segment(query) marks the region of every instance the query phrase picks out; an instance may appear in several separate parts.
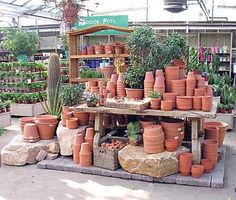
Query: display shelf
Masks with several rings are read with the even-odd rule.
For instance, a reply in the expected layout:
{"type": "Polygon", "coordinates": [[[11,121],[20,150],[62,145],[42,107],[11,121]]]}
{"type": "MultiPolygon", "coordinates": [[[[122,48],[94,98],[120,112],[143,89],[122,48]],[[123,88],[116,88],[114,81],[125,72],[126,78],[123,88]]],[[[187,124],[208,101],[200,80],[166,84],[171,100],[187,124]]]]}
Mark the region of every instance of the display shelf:
{"type": "Polygon", "coordinates": [[[70,58],[73,59],[83,59],[98,58],[106,58],[121,57],[129,57],[129,54],[96,54],[92,55],[71,55],[70,58]]]}
{"type": "Polygon", "coordinates": [[[70,82],[77,82],[81,83],[91,81],[102,81],[105,79],[101,78],[74,78],[70,80],[72,81],[70,82]]]}

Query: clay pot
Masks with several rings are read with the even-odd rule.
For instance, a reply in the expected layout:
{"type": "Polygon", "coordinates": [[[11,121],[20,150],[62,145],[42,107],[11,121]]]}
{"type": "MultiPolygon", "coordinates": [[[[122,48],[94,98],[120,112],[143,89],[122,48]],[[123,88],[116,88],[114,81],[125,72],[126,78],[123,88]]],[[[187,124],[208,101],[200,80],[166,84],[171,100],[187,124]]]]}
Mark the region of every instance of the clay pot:
{"type": "Polygon", "coordinates": [[[124,73],[120,73],[118,77],[117,84],[117,96],[118,98],[122,98],[126,96],[125,88],[124,77],[124,73]]]}
{"type": "Polygon", "coordinates": [[[34,122],[34,118],[32,117],[22,117],[19,119],[20,123],[21,132],[23,135],[24,130],[24,126],[29,123],[33,123],[34,122]]]}
{"type": "Polygon", "coordinates": [[[37,121],[45,123],[57,122],[57,116],[53,115],[39,115],[34,117],[35,121],[37,120],[37,121]]]}
{"type": "Polygon", "coordinates": [[[72,117],[67,119],[66,120],[66,127],[70,129],[74,129],[78,128],[78,118],[72,117]]]}
{"type": "Polygon", "coordinates": [[[162,100],[161,103],[161,110],[167,111],[171,111],[173,108],[173,101],[169,100],[162,100]]]}
{"type": "Polygon", "coordinates": [[[188,72],[187,78],[185,79],[190,80],[195,80],[195,76],[193,72],[188,72]]]}
{"type": "Polygon", "coordinates": [[[174,66],[178,66],[182,69],[186,68],[185,67],[185,62],[181,59],[173,59],[171,62],[172,65],[174,66]]]}
{"type": "Polygon", "coordinates": [[[213,164],[211,160],[205,159],[201,159],[201,165],[205,166],[204,167],[204,173],[210,173],[213,168],[213,164]]]}
{"type": "Polygon", "coordinates": [[[204,95],[203,88],[198,88],[194,89],[194,96],[203,96],[204,95]]]}
{"type": "Polygon", "coordinates": [[[179,66],[168,66],[165,68],[166,82],[166,90],[167,92],[171,92],[171,80],[179,80],[179,66]]]}
{"type": "Polygon", "coordinates": [[[193,75],[193,78],[190,74],[189,78],[186,79],[186,95],[189,96],[194,96],[194,90],[196,87],[196,81],[194,77],[193,75]]]}
{"type": "Polygon", "coordinates": [[[96,87],[97,85],[97,81],[93,80],[89,80],[87,83],[87,89],[90,91],[92,87],[96,87]]]}
{"type": "Polygon", "coordinates": [[[163,96],[163,100],[169,100],[173,102],[173,108],[177,107],[176,106],[176,99],[177,93],[164,93],[163,96]]]}
{"type": "Polygon", "coordinates": [[[155,75],[156,77],[163,78],[164,80],[164,75],[163,70],[156,70],[155,75]]]}
{"type": "Polygon", "coordinates": [[[53,139],[54,136],[56,131],[57,125],[57,121],[55,122],[45,123],[38,120],[35,120],[36,125],[37,125],[40,138],[44,140],[48,140],[53,139]]]}
{"type": "Polygon", "coordinates": [[[94,46],[95,54],[104,54],[104,46],[100,45],[96,45],[94,46]]]}
{"type": "Polygon", "coordinates": [[[191,171],[192,161],[192,154],[190,153],[181,153],[179,157],[179,166],[180,174],[183,176],[189,176],[191,171]]]}
{"type": "Polygon", "coordinates": [[[83,112],[73,111],[73,116],[78,119],[78,122],[79,126],[87,126],[89,123],[89,113],[83,112]]]}
{"type": "Polygon", "coordinates": [[[61,116],[62,126],[66,127],[66,119],[70,118],[74,115],[73,114],[72,112],[64,112],[66,113],[62,113],[61,116]]]}
{"type": "Polygon", "coordinates": [[[116,85],[117,85],[118,75],[119,74],[112,74],[111,77],[110,81],[111,81],[116,85]]]}
{"type": "Polygon", "coordinates": [[[89,145],[92,152],[93,146],[93,141],[95,133],[94,132],[94,128],[88,128],[86,129],[85,142],[87,142],[89,145]]]}
{"type": "MultiPolygon", "coordinates": [[[[179,78],[180,80],[185,78],[185,75],[184,68],[179,68],[179,78]]],[[[180,67],[180,66],[179,65],[179,67],[180,67]]]]}
{"type": "Polygon", "coordinates": [[[164,133],[160,125],[149,125],[144,128],[143,140],[144,146],[144,152],[152,154],[153,153],[159,153],[164,151],[164,133]]]}
{"type": "Polygon", "coordinates": [[[204,123],[204,127],[218,127],[219,129],[219,142],[218,140],[219,144],[219,147],[222,146],[225,136],[226,132],[228,128],[228,124],[227,123],[214,121],[215,122],[206,122],[204,123]]]}
{"type": "Polygon", "coordinates": [[[98,96],[99,92],[99,87],[98,86],[94,86],[90,88],[90,91],[93,93],[97,94],[98,96]]]}
{"type": "Polygon", "coordinates": [[[81,134],[79,134],[75,136],[75,139],[73,145],[73,159],[74,163],[79,164],[79,159],[80,161],[79,157],[79,153],[81,148],[81,145],[84,141],[83,135],[81,134]]]}
{"type": "Polygon", "coordinates": [[[191,110],[193,106],[193,101],[192,96],[177,96],[176,104],[177,108],[177,109],[187,111],[187,110],[191,110]]]}
{"type": "Polygon", "coordinates": [[[82,142],[81,149],[79,154],[80,160],[80,165],[83,167],[88,167],[92,165],[92,153],[90,148],[89,143],[85,143],[87,142],[83,143],[82,142]]]}
{"type": "Polygon", "coordinates": [[[211,110],[212,104],[212,96],[203,96],[202,99],[202,110],[206,112],[209,112],[211,110]]]}
{"type": "Polygon", "coordinates": [[[212,86],[211,85],[207,85],[206,88],[206,94],[210,96],[214,95],[213,94],[212,86]]]}
{"type": "Polygon", "coordinates": [[[198,78],[198,80],[197,84],[198,88],[205,88],[205,79],[203,78],[198,78]]]}
{"type": "Polygon", "coordinates": [[[205,129],[205,139],[215,139],[217,142],[219,146],[219,128],[217,127],[205,127],[204,131],[205,129]]]}
{"type": "Polygon", "coordinates": [[[88,55],[92,55],[96,53],[95,52],[94,46],[87,46],[87,53],[88,55]]]}
{"type": "Polygon", "coordinates": [[[110,99],[114,97],[115,96],[111,93],[108,93],[107,96],[108,99],[110,99]]]}
{"type": "Polygon", "coordinates": [[[171,80],[171,89],[172,93],[177,93],[177,96],[185,96],[186,86],[185,79],[181,79],[183,80],[171,80]]]}
{"type": "Polygon", "coordinates": [[[111,125],[111,116],[108,114],[104,114],[103,117],[103,124],[104,126],[108,126],[111,125]]]}
{"type": "Polygon", "coordinates": [[[203,157],[207,159],[212,161],[213,162],[213,166],[215,166],[217,162],[218,156],[218,145],[217,140],[213,139],[208,139],[203,141],[203,157]]]}
{"type": "Polygon", "coordinates": [[[145,77],[144,82],[153,82],[154,84],[154,77],[152,72],[150,71],[145,73],[145,77]]]}
{"type": "Polygon", "coordinates": [[[39,136],[38,132],[37,125],[33,123],[28,123],[26,124],[25,124],[24,128],[23,137],[22,135],[24,142],[26,142],[33,143],[39,141],[39,136]]]}
{"type": "Polygon", "coordinates": [[[69,112],[70,112],[70,110],[69,106],[63,106],[62,109],[62,113],[69,112]]]}
{"type": "Polygon", "coordinates": [[[106,45],[104,46],[105,54],[113,54],[114,52],[114,47],[111,45],[106,45]]]}
{"type": "Polygon", "coordinates": [[[123,52],[123,47],[120,45],[116,45],[115,48],[115,54],[122,54],[123,52]]]}
{"type": "Polygon", "coordinates": [[[110,92],[113,96],[113,98],[116,94],[116,86],[114,82],[113,81],[109,81],[108,80],[106,89],[109,90],[109,94],[110,92]]]}
{"type": "Polygon", "coordinates": [[[167,151],[172,152],[176,151],[176,150],[178,146],[178,140],[174,139],[166,139],[165,142],[165,146],[167,151]]]}
{"type": "Polygon", "coordinates": [[[204,170],[204,166],[202,165],[192,165],[191,170],[192,177],[196,178],[200,178],[203,174],[204,170]]]}
{"type": "Polygon", "coordinates": [[[146,72],[145,76],[144,85],[144,97],[148,97],[149,92],[152,91],[153,91],[154,87],[154,80],[153,73],[151,72],[146,72]]]}
{"type": "Polygon", "coordinates": [[[99,70],[102,72],[102,73],[104,77],[104,79],[110,79],[112,74],[114,73],[114,66],[106,66],[108,67],[104,67],[99,70]]]}
{"type": "Polygon", "coordinates": [[[127,98],[132,99],[142,99],[144,94],[144,90],[143,89],[139,89],[125,88],[126,92],[127,98]]]}
{"type": "Polygon", "coordinates": [[[161,99],[157,98],[152,98],[150,101],[151,105],[150,108],[153,109],[160,109],[161,101],[161,99]]]}
{"type": "Polygon", "coordinates": [[[144,129],[145,127],[149,125],[153,125],[157,123],[155,118],[151,117],[146,117],[144,118],[139,120],[140,125],[141,129],[145,130],[144,129]]]}
{"type": "Polygon", "coordinates": [[[193,109],[196,110],[202,110],[202,97],[198,96],[193,96],[193,109]]]}

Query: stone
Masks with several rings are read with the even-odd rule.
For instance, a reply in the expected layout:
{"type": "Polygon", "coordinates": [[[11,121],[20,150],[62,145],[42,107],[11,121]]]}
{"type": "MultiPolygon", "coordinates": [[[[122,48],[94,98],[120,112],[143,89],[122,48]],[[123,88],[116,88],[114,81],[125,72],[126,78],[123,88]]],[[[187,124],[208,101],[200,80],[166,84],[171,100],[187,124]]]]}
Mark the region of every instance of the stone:
{"type": "Polygon", "coordinates": [[[60,153],[60,147],[58,142],[52,142],[50,143],[49,143],[48,147],[48,151],[49,153],[58,154],[60,153]]]}
{"type": "Polygon", "coordinates": [[[37,161],[41,161],[45,159],[46,158],[48,153],[44,150],[40,150],[40,151],[37,156],[36,159],[37,161]]]}
{"type": "Polygon", "coordinates": [[[179,170],[178,161],[179,154],[184,152],[188,152],[190,150],[187,148],[182,146],[178,148],[175,152],[171,152],[165,151],[161,153],[155,154],[149,154],[145,153],[142,146],[136,146],[128,145],[118,152],[118,156],[119,162],[122,168],[126,171],[132,173],[147,175],[152,177],[156,177],[160,178],[169,175],[178,173],[179,170]]]}
{"type": "Polygon", "coordinates": [[[6,146],[5,145],[1,151],[2,161],[2,163],[9,165],[21,166],[27,164],[34,164],[38,162],[36,158],[40,151],[43,150],[48,151],[48,147],[47,147],[50,142],[56,141],[56,139],[48,140],[41,140],[35,143],[27,143],[22,140],[22,136],[20,135],[16,135],[6,146]]]}
{"type": "Polygon", "coordinates": [[[57,158],[59,154],[48,153],[46,159],[47,160],[53,160],[57,158]]]}
{"type": "Polygon", "coordinates": [[[65,127],[64,127],[60,124],[58,128],[57,129],[56,133],[57,135],[60,148],[60,154],[64,156],[71,156],[73,153],[73,144],[75,136],[80,133],[85,134],[85,129],[86,131],[87,126],[82,126],[76,129],[69,129],[65,127]]]}

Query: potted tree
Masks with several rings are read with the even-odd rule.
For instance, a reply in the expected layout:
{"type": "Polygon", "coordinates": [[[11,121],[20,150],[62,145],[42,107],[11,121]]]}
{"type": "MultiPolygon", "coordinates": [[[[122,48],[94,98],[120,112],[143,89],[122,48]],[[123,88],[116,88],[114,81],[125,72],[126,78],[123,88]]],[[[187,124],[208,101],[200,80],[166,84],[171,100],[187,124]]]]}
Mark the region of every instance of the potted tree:
{"type": "Polygon", "coordinates": [[[132,66],[127,69],[124,75],[124,81],[126,85],[126,89],[125,87],[126,93],[128,98],[133,99],[142,99],[144,94],[144,88],[143,90],[144,83],[145,71],[143,67],[136,67],[132,66]]]}
{"type": "Polygon", "coordinates": [[[39,40],[38,36],[36,32],[28,31],[23,29],[17,28],[4,28],[3,31],[4,35],[2,43],[3,47],[7,49],[9,51],[15,56],[16,56],[19,62],[26,62],[30,56],[37,52],[38,44],[39,44],[39,40]]]}

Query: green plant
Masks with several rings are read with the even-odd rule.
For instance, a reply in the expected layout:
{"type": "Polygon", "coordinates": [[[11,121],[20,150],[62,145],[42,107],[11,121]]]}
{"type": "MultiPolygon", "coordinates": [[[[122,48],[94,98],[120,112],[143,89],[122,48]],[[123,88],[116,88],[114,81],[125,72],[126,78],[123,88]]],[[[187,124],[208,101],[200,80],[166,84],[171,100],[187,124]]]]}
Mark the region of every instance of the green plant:
{"type": "MultiPolygon", "coordinates": [[[[80,9],[81,7],[81,6],[76,0],[72,0],[72,5],[75,9],[76,8],[80,9]]],[[[61,0],[59,4],[60,7],[64,8],[67,4],[67,0],[61,0]]]]}
{"type": "Polygon", "coordinates": [[[91,69],[89,68],[83,67],[85,68],[81,68],[80,73],[80,78],[102,78],[102,73],[91,69]]]}
{"type": "Polygon", "coordinates": [[[82,97],[83,101],[85,102],[94,103],[94,104],[98,102],[99,100],[99,99],[98,95],[95,94],[91,92],[85,92],[82,97]]]}
{"type": "Polygon", "coordinates": [[[142,26],[140,27],[134,27],[134,31],[129,35],[127,40],[130,53],[131,63],[135,66],[142,67],[147,71],[153,71],[157,68],[157,64],[158,56],[161,51],[161,49],[160,45],[158,45],[157,37],[155,33],[152,29],[151,27],[146,26],[142,26]]]}
{"type": "Polygon", "coordinates": [[[221,103],[225,105],[228,105],[233,104],[234,106],[236,99],[236,92],[234,88],[226,84],[226,85],[223,86],[221,90],[221,103]]]}
{"type": "Polygon", "coordinates": [[[28,56],[32,56],[33,54],[37,52],[39,38],[36,32],[28,31],[23,29],[17,28],[4,28],[3,31],[4,35],[2,43],[3,47],[4,47],[16,56],[22,54],[24,54],[28,56]]]}
{"type": "Polygon", "coordinates": [[[124,77],[124,81],[127,87],[135,89],[142,89],[144,85],[144,83],[145,71],[143,67],[133,66],[131,67],[129,67],[126,71],[124,77]]]}
{"type": "Polygon", "coordinates": [[[3,127],[0,127],[0,136],[4,134],[6,131],[3,127]]]}
{"type": "Polygon", "coordinates": [[[77,85],[72,85],[63,87],[60,94],[60,97],[64,106],[72,106],[80,104],[82,100],[82,96],[85,88],[84,84],[81,84],[77,85]]]}
{"type": "Polygon", "coordinates": [[[62,34],[61,41],[61,49],[64,51],[68,51],[68,39],[66,34],[64,34],[63,36],[62,34]]]}
{"type": "Polygon", "coordinates": [[[189,49],[186,49],[187,52],[185,58],[186,67],[185,67],[187,71],[201,70],[199,69],[201,69],[201,65],[202,65],[199,61],[199,52],[196,48],[192,47],[189,51],[189,49]]]}
{"type": "Polygon", "coordinates": [[[138,122],[130,122],[129,124],[128,122],[127,128],[128,138],[133,141],[139,140],[138,139],[138,135],[139,135],[141,131],[140,126],[138,122]]]}
{"type": "Polygon", "coordinates": [[[149,98],[160,98],[161,96],[160,97],[160,92],[156,90],[152,90],[154,91],[150,91],[148,95],[149,98]]]}

